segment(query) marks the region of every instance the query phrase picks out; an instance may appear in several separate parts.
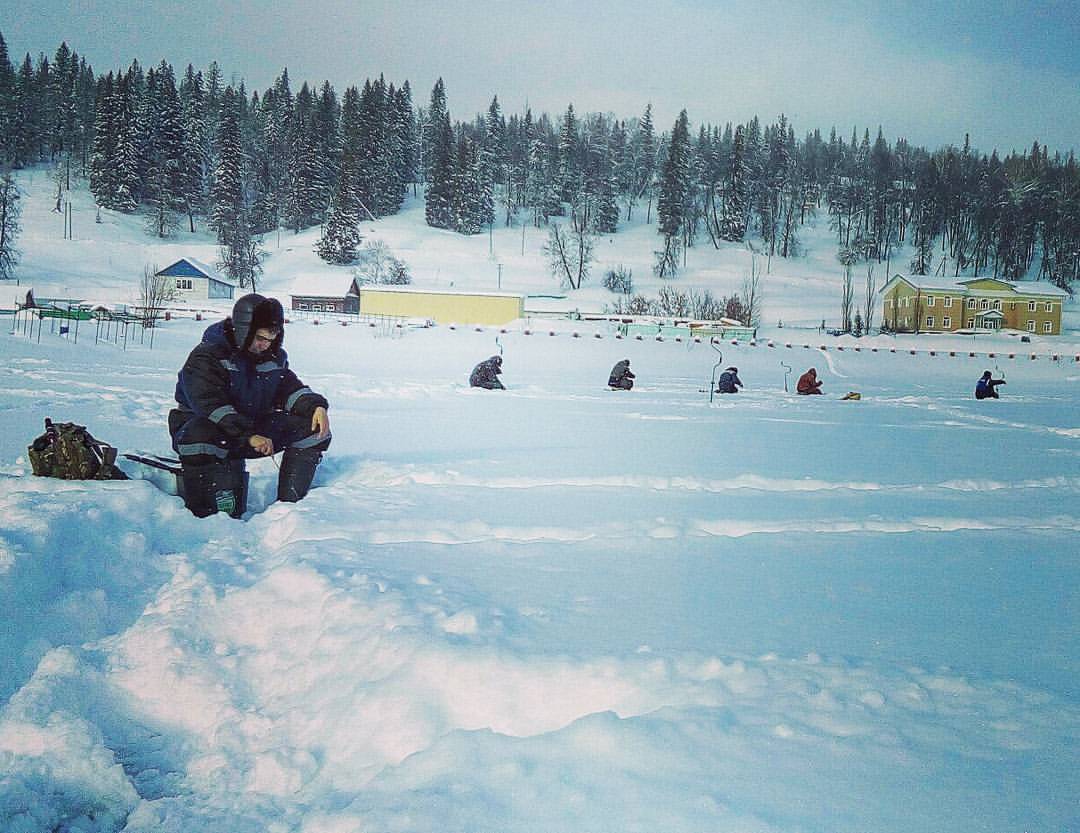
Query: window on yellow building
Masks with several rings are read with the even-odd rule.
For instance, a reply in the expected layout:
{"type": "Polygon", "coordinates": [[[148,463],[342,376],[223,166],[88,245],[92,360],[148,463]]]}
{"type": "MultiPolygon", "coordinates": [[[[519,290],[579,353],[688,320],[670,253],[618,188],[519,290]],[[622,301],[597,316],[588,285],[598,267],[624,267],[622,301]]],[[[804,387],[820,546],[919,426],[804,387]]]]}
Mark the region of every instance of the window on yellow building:
{"type": "Polygon", "coordinates": [[[945,328],[951,328],[951,317],[945,316],[942,320],[942,326],[945,328]]]}
{"type": "Polygon", "coordinates": [[[925,326],[928,328],[933,328],[935,320],[934,316],[927,316],[925,326]]]}
{"type": "Polygon", "coordinates": [[[1052,321],[1045,321],[1043,325],[1043,329],[1044,333],[1052,333],[1052,321]]]}
{"type": "Polygon", "coordinates": [[[1028,311],[1035,311],[1036,309],[1036,302],[1032,300],[1028,302],[1028,311]]]}
{"type": "Polygon", "coordinates": [[[1053,310],[1053,306],[1052,302],[1046,302],[1045,305],[1045,311],[1048,312],[1052,312],[1053,310]]]}
{"type": "Polygon", "coordinates": [[[984,310],[989,309],[989,299],[980,299],[979,304],[979,308],[984,310]]]}
{"type": "Polygon", "coordinates": [[[926,299],[926,303],[927,307],[933,307],[935,304],[935,296],[929,294],[926,299]]]}
{"type": "Polygon", "coordinates": [[[951,308],[953,300],[952,296],[945,296],[943,299],[943,306],[946,308],[951,308]]]}
{"type": "Polygon", "coordinates": [[[1036,322],[1033,320],[1027,320],[1027,330],[1030,332],[1035,332],[1036,328],[1036,322]]]}
{"type": "Polygon", "coordinates": [[[967,301],[967,308],[970,310],[974,310],[976,307],[976,299],[970,297],[967,301]]]}

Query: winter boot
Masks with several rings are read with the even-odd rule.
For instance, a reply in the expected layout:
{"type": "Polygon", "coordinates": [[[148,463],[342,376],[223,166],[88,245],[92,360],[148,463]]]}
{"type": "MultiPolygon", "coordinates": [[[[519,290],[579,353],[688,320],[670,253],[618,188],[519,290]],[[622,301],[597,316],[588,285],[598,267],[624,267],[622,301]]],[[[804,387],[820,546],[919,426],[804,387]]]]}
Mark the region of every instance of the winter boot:
{"type": "Polygon", "coordinates": [[[321,452],[309,449],[287,448],[284,452],[278,478],[277,500],[284,502],[296,502],[305,497],[309,490],[317,467],[322,458],[321,452]]]}
{"type": "Polygon", "coordinates": [[[243,460],[230,460],[202,466],[183,465],[181,476],[185,505],[197,517],[206,517],[221,511],[235,518],[240,518],[246,508],[246,474],[243,460]]]}

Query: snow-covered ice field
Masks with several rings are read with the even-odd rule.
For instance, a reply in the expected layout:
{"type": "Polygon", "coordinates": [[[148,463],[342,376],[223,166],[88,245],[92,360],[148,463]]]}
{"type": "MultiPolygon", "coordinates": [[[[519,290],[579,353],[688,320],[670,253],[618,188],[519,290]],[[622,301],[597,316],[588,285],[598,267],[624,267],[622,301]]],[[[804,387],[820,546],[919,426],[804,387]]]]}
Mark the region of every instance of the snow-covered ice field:
{"type": "Polygon", "coordinates": [[[0,816],[7,830],[181,831],[552,830],[1070,830],[1078,824],[1078,627],[1076,366],[1042,360],[1009,366],[1002,401],[974,402],[969,390],[987,360],[724,345],[749,389],[711,404],[702,392],[716,356],[709,346],[509,333],[501,336],[508,392],[472,391],[463,382],[472,363],[497,350],[494,334],[435,328],[382,339],[371,328],[289,324],[287,345],[302,379],[330,396],[335,441],[309,498],[295,506],[269,505],[276,469],[266,460],[254,465],[250,518],[197,520],[147,482],[71,483],[30,478],[23,448],[43,415],[78,420],[120,447],[166,450],[163,425],[176,369],[203,324],[176,320],[157,333],[154,350],[2,336],[0,607],[9,623],[0,634],[0,816]],[[828,395],[811,399],[784,394],[782,360],[821,369],[828,395]],[[630,394],[605,390],[607,369],[629,356],[640,383],[630,394]],[[865,395],[859,403],[836,399],[852,387],[865,395]]]}
{"type": "MultiPolygon", "coordinates": [[[[207,323],[178,318],[159,328],[152,349],[58,337],[0,333],[0,830],[150,833],[572,832],[825,833],[1070,831],[1080,829],[1080,513],[1080,368],[1070,348],[1054,363],[1042,342],[1038,360],[977,357],[888,353],[889,340],[875,353],[782,346],[722,344],[723,364],[737,364],[747,390],[711,403],[705,389],[718,356],[709,345],[572,336],[569,323],[531,334],[438,327],[386,338],[379,328],[293,321],[285,330],[292,367],[330,400],[334,441],[308,498],[296,505],[273,505],[274,463],[254,462],[249,516],[200,520],[147,482],[65,482],[31,477],[25,451],[45,417],[76,421],[123,450],[168,451],[165,419],[177,369],[207,323]],[[501,349],[507,392],[468,389],[470,367],[501,349]],[[825,397],[787,395],[782,363],[819,369],[825,397]],[[974,380],[996,365],[1008,378],[1000,401],[974,401],[974,380]],[[639,385],[630,393],[606,391],[608,370],[629,357],[639,385]]],[[[30,259],[49,257],[28,235],[30,259]]]]}

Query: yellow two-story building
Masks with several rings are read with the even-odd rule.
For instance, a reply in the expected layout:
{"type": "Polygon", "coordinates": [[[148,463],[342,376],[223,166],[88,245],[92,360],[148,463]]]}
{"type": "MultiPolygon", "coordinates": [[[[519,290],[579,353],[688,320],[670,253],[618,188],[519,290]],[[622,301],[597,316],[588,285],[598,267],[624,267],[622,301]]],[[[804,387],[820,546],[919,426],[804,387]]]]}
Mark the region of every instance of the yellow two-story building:
{"type": "Polygon", "coordinates": [[[1066,292],[1050,283],[1029,281],[1012,282],[994,278],[975,278],[960,280],[926,276],[896,274],[882,289],[882,323],[894,332],[966,332],[1011,329],[1044,335],[1061,335],[1062,305],[1069,296],[1066,292]]]}

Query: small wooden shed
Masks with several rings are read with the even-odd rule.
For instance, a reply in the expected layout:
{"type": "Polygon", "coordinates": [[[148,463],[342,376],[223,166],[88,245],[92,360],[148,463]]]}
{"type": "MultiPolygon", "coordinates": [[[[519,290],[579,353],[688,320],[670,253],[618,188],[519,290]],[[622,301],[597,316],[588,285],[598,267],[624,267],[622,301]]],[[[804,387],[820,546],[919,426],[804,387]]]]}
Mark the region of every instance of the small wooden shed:
{"type": "Polygon", "coordinates": [[[353,275],[317,273],[299,275],[295,280],[290,290],[291,306],[292,311],[331,312],[356,315],[359,311],[360,301],[360,292],[357,280],[353,275]]]}

